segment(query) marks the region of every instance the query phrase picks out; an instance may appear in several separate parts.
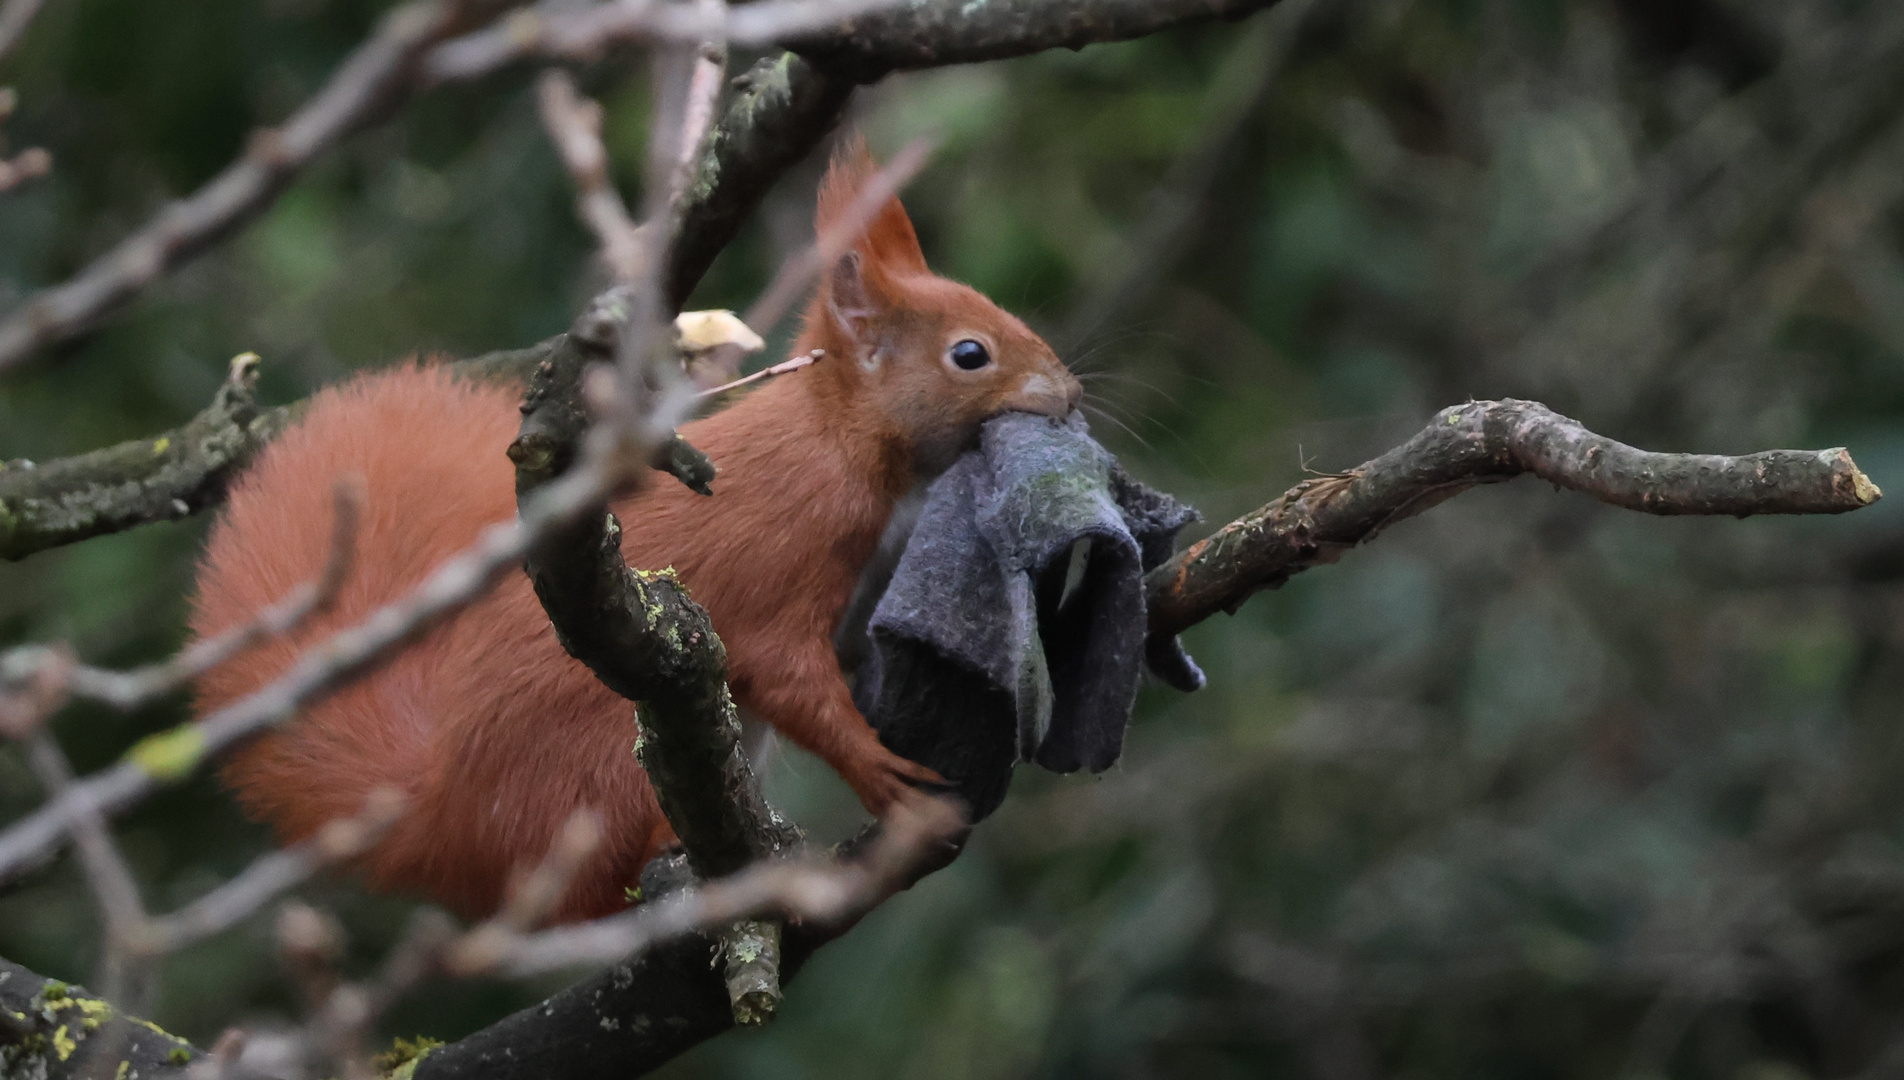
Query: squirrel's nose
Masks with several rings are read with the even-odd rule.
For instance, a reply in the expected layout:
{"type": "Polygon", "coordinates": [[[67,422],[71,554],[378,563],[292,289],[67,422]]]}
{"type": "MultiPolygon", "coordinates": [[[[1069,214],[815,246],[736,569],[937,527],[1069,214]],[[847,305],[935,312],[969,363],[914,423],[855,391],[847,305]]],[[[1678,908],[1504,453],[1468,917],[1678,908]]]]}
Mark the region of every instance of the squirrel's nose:
{"type": "Polygon", "coordinates": [[[1035,373],[1026,377],[1008,408],[1062,418],[1069,415],[1081,396],[1081,385],[1069,372],[1061,370],[1059,378],[1043,373],[1035,373]]]}

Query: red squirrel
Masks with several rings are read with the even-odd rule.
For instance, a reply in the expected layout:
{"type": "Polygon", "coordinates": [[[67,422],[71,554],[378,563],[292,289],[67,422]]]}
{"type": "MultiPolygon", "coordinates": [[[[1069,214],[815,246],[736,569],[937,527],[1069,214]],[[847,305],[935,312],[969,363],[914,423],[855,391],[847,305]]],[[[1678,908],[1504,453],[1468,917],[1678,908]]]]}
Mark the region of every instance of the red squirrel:
{"type": "MultiPolygon", "coordinates": [[[[725,641],[736,701],[833,767],[876,815],[935,774],[885,748],[853,704],[830,638],[899,497],[973,444],[982,421],[1011,409],[1063,417],[1078,403],[1081,386],[1041,338],[975,290],[930,272],[904,208],[892,198],[820,283],[793,351],[824,350],[820,362],[770,382],[681,433],[719,466],[712,498],[661,477],[613,507],[623,525],[623,554],[638,569],[674,568],[725,641]]],[[[673,837],[632,751],[638,732],[630,706],[563,651],[525,576],[518,573],[375,673],[316,703],[288,725],[238,750],[222,771],[245,810],[290,843],[359,808],[379,784],[406,792],[408,812],[360,862],[373,888],[426,897],[472,919],[496,910],[513,870],[541,859],[572,812],[588,806],[602,815],[606,837],[556,912],[560,920],[594,917],[619,909],[644,864],[673,837]]],[[[404,594],[443,560],[474,543],[481,528],[514,515],[513,469],[504,452],[518,431],[520,390],[463,379],[440,366],[405,364],[324,389],[234,484],[200,565],[190,629],[203,638],[235,624],[317,575],[327,556],[334,479],[361,476],[365,494],[355,569],[326,617],[225,663],[199,680],[196,706],[202,715],[265,685],[303,649],[404,594]]],[[[821,188],[815,226],[823,234],[847,209],[875,166],[857,142],[834,159],[821,188]]]]}

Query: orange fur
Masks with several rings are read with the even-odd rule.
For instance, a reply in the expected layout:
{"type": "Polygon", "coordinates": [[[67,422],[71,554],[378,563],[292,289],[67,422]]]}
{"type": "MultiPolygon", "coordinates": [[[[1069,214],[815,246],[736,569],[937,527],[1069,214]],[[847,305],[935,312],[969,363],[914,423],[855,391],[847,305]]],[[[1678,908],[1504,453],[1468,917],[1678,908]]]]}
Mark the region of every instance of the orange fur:
{"type": "MultiPolygon", "coordinates": [[[[893,199],[814,297],[797,350],[825,349],[822,363],[769,384],[717,415],[686,425],[682,433],[720,466],[711,499],[663,478],[616,507],[631,565],[675,568],[726,643],[735,699],[834,767],[877,814],[932,774],[886,750],[853,706],[829,639],[898,496],[972,440],[983,419],[1012,408],[1063,414],[1077,401],[1077,384],[1037,336],[970,288],[930,275],[905,212],[893,199]],[[996,359],[985,371],[960,371],[946,359],[952,342],[981,339],[996,359]]],[[[633,754],[632,709],[562,650],[524,575],[517,574],[372,675],[315,704],[293,723],[239,751],[223,773],[249,814],[271,822],[286,841],[305,837],[327,820],[356,812],[373,786],[390,783],[410,795],[410,811],[361,862],[374,887],[429,896],[470,917],[494,911],[513,869],[539,859],[573,810],[592,806],[605,817],[608,841],[575,881],[558,917],[592,917],[623,906],[623,889],[671,834],[633,754]]],[[[301,649],[404,594],[441,561],[471,544],[484,527],[514,514],[513,473],[504,453],[518,426],[517,390],[463,381],[441,367],[404,365],[324,391],[234,486],[200,568],[192,629],[204,637],[242,620],[317,573],[327,555],[332,478],[360,474],[367,495],[356,570],[329,616],[213,670],[198,685],[201,713],[235,700],[281,673],[301,649]]],[[[834,163],[820,197],[819,228],[834,218],[871,171],[872,161],[855,143],[834,163]]]]}

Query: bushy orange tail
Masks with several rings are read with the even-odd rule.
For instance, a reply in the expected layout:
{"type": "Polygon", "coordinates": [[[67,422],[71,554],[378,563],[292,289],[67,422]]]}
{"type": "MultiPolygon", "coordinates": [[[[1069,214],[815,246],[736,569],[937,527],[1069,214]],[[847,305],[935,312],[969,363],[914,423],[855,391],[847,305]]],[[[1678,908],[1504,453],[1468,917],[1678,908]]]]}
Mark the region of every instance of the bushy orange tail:
{"type": "MultiPolygon", "coordinates": [[[[355,562],[332,610],[292,635],[251,650],[209,673],[199,684],[200,710],[210,711],[257,689],[284,672],[303,648],[403,594],[445,558],[471,543],[482,528],[513,513],[513,492],[502,452],[514,435],[514,394],[503,388],[458,380],[440,367],[417,366],[325,390],[310,400],[302,417],[237,481],[210,539],[198,577],[191,629],[202,638],[244,621],[320,573],[330,553],[335,481],[355,476],[365,492],[355,562]],[[412,512],[429,506],[429,521],[412,512]]],[[[430,676],[439,664],[444,635],[440,630],[371,680],[361,681],[320,702],[324,723],[299,723],[241,750],[223,772],[249,813],[274,823],[285,840],[303,838],[327,820],[356,813],[371,789],[383,783],[414,793],[429,735],[438,723],[430,676]]]]}
{"type": "MultiPolygon", "coordinates": [[[[620,909],[643,864],[670,834],[631,749],[638,735],[632,709],[562,651],[523,574],[515,574],[372,674],[311,705],[298,719],[237,752],[222,774],[251,816],[270,822],[286,843],[307,837],[327,821],[359,813],[372,789],[387,784],[407,795],[407,813],[360,862],[374,887],[434,899],[472,919],[496,910],[512,872],[541,860],[570,816],[583,809],[603,815],[608,835],[555,914],[562,920],[596,916],[620,909]]],[[[472,545],[486,527],[514,516],[513,470],[505,453],[519,426],[519,390],[459,379],[441,366],[410,365],[367,375],[314,396],[294,425],[265,450],[233,489],[201,564],[191,628],[202,637],[238,623],[319,574],[329,556],[336,478],[357,476],[364,493],[355,564],[332,610],[287,638],[254,649],[209,672],[198,684],[201,715],[261,687],[285,671],[305,648],[405,595],[441,563],[472,545]]]]}

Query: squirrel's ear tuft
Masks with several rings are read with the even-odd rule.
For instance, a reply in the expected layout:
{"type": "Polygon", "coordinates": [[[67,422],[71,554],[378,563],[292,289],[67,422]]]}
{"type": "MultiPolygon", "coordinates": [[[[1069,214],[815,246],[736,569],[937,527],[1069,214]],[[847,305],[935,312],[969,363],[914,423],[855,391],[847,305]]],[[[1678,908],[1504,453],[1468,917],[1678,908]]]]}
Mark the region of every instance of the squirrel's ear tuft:
{"type": "MultiPolygon", "coordinates": [[[[859,252],[874,271],[900,275],[929,272],[912,224],[897,197],[892,197],[875,213],[851,248],[859,252]]],[[[857,195],[878,171],[878,167],[858,133],[843,139],[821,184],[815,220],[815,236],[821,236],[846,218],[857,195]]]]}
{"type": "Polygon", "coordinates": [[[862,257],[855,251],[849,251],[836,261],[829,273],[825,291],[828,313],[836,324],[851,337],[862,337],[864,328],[876,314],[878,306],[862,273],[862,257]]]}
{"type": "Polygon", "coordinates": [[[877,367],[883,358],[883,352],[869,326],[884,303],[877,294],[878,285],[864,274],[863,258],[858,251],[847,251],[831,268],[823,291],[825,315],[851,344],[860,367],[870,370],[877,367]]]}

